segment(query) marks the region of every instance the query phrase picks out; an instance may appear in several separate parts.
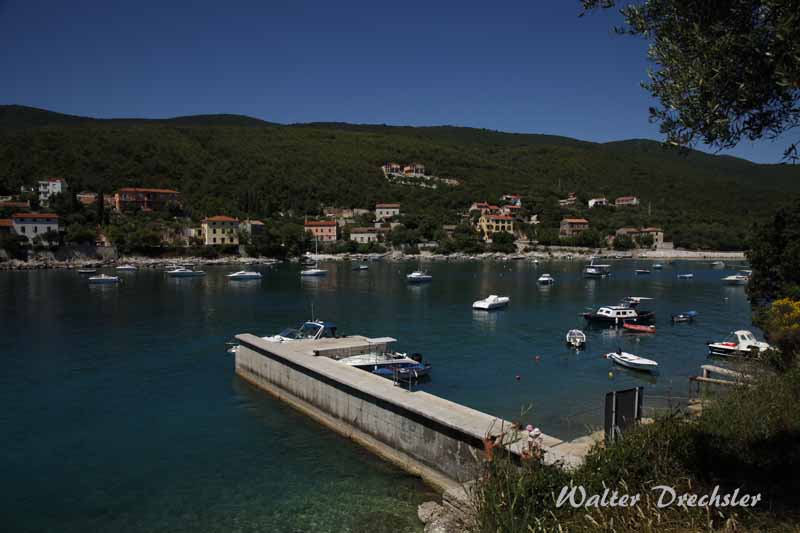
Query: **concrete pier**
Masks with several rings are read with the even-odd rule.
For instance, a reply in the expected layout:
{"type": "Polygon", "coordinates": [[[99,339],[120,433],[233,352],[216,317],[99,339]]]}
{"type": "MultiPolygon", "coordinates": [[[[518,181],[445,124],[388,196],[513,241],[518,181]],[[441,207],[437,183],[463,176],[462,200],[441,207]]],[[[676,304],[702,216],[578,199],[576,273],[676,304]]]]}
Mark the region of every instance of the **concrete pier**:
{"type": "MultiPolygon", "coordinates": [[[[458,487],[461,483],[475,478],[484,455],[483,439],[488,435],[496,435],[510,430],[510,422],[421,391],[409,391],[383,378],[338,362],[330,357],[369,353],[394,339],[369,339],[359,336],[336,339],[307,340],[281,343],[269,342],[250,334],[237,335],[240,346],[236,354],[235,368],[238,375],[340,434],[349,438],[443,491],[458,487]]],[[[548,462],[561,461],[568,467],[577,465],[582,460],[566,442],[544,435],[545,458],[548,462]]],[[[519,454],[524,441],[515,431],[505,436],[506,447],[513,453],[519,454]]]]}

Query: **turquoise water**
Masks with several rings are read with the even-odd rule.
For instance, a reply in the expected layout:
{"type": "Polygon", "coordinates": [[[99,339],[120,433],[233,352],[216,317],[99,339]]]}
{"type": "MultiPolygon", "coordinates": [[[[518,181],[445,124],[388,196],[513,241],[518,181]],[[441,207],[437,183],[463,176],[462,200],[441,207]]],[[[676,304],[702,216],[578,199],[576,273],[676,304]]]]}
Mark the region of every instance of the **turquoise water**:
{"type": "Polygon", "coordinates": [[[434,364],[434,377],[419,388],[505,418],[518,419],[522,408],[531,407],[522,418],[561,438],[578,436],[599,425],[602,396],[609,390],[643,384],[650,405],[686,396],[689,378],[706,360],[704,341],[724,337],[731,329],[750,328],[749,307],[742,287],[724,287],[718,279],[732,271],[679,262],[649,276],[636,276],[632,271],[650,263],[616,262],[610,278],[599,280],[582,279],[579,264],[546,263],[537,267],[527,262],[432,264],[433,283],[410,287],[403,276],[418,266],[411,263],[371,263],[369,272],[353,272],[349,263],[329,263],[327,278],[299,279],[297,265],[263,266],[264,280],[233,283],[223,277],[233,269],[209,268],[206,278],[176,280],[154,270],[126,274],[120,287],[91,287],[73,271],[0,272],[0,351],[5,361],[0,380],[1,419],[4,435],[0,465],[5,492],[0,508],[6,531],[420,531],[415,506],[430,496],[423,484],[307,419],[235,377],[224,343],[239,331],[266,335],[300,323],[312,315],[339,323],[340,332],[396,337],[399,350],[419,351],[434,364]],[[583,324],[578,314],[586,307],[613,303],[628,295],[654,297],[658,331],[653,337],[591,329],[588,349],[578,354],[562,345],[565,331],[583,324]],[[599,356],[618,347],[659,361],[662,373],[650,379],[612,366],[599,356]],[[490,313],[471,311],[470,303],[491,293],[512,296],[510,308],[490,313]],[[696,324],[670,326],[669,314],[692,309],[701,313],[696,324]],[[556,286],[539,287],[535,279],[545,270],[556,276],[556,286]],[[677,281],[678,272],[695,272],[694,281],[677,281]]]}

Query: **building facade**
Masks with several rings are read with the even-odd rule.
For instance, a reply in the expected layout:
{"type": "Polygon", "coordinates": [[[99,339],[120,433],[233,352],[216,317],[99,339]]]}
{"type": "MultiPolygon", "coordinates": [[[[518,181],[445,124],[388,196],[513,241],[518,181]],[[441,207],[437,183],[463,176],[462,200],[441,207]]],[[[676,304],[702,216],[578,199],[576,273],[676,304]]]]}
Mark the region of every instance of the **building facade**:
{"type": "MultiPolygon", "coordinates": [[[[16,213],[11,218],[13,230],[17,235],[26,236],[31,244],[37,236],[42,236],[48,232],[59,232],[59,219],[58,215],[50,213],[16,213]]],[[[42,237],[42,241],[50,245],[51,241],[47,241],[42,237]]]]}
{"type": "Polygon", "coordinates": [[[589,229],[589,224],[588,220],[581,218],[565,218],[560,222],[559,236],[563,238],[573,237],[589,229]]]}
{"type": "Polygon", "coordinates": [[[55,194],[64,194],[67,190],[67,185],[66,181],[60,178],[50,178],[46,180],[40,180],[38,183],[38,195],[40,204],[46,205],[49,201],[51,196],[55,194]]]}
{"type": "Polygon", "coordinates": [[[306,221],[304,225],[306,231],[311,233],[314,238],[318,241],[325,242],[335,242],[338,237],[338,229],[336,221],[330,220],[314,220],[312,221],[306,221]]]}
{"type": "Polygon", "coordinates": [[[478,221],[478,229],[483,235],[484,240],[489,241],[494,233],[503,232],[514,234],[514,221],[513,217],[507,215],[483,214],[478,221]]]}
{"type": "Polygon", "coordinates": [[[522,207],[522,200],[520,195],[514,194],[506,194],[501,197],[501,200],[506,202],[510,205],[516,206],[518,207],[522,207]]]}
{"type": "Polygon", "coordinates": [[[376,220],[387,220],[399,215],[401,205],[398,203],[383,203],[381,204],[376,204],[375,209],[375,214],[376,220]]]}
{"type": "Polygon", "coordinates": [[[262,221],[258,220],[248,220],[250,219],[244,221],[240,224],[240,228],[245,232],[253,236],[262,235],[265,231],[265,225],[262,221]]]}
{"type": "Polygon", "coordinates": [[[114,196],[114,206],[117,211],[137,207],[143,210],[157,210],[162,209],[170,202],[180,204],[180,194],[177,190],[150,188],[122,188],[117,191],[114,196]]]}
{"type": "Polygon", "coordinates": [[[352,228],[350,232],[350,240],[356,242],[360,244],[367,244],[373,242],[378,242],[379,238],[379,232],[378,228],[352,228]]]}
{"type": "Polygon", "coordinates": [[[607,198],[603,197],[599,197],[601,198],[593,198],[589,200],[588,201],[588,206],[590,209],[595,207],[604,206],[608,206],[609,204],[607,198]]]}
{"type": "Polygon", "coordinates": [[[647,236],[651,237],[653,242],[652,247],[657,249],[664,248],[664,233],[661,228],[653,227],[640,228],[626,227],[618,229],[615,233],[616,236],[627,236],[639,243],[643,237],[647,236]]]}
{"type": "Polygon", "coordinates": [[[97,200],[98,194],[93,192],[85,191],[76,194],[76,198],[81,204],[86,205],[90,205],[94,204],[97,200]]]}
{"type": "Polygon", "coordinates": [[[14,232],[12,219],[0,219],[0,234],[9,234],[14,232]]]}
{"type": "Polygon", "coordinates": [[[238,232],[240,223],[238,219],[226,216],[219,215],[204,219],[201,224],[202,237],[204,245],[238,245],[239,241],[238,232]]]}
{"type": "Polygon", "coordinates": [[[633,207],[638,206],[640,202],[638,198],[634,196],[624,196],[616,199],[615,202],[615,206],[620,207],[633,207]]]}

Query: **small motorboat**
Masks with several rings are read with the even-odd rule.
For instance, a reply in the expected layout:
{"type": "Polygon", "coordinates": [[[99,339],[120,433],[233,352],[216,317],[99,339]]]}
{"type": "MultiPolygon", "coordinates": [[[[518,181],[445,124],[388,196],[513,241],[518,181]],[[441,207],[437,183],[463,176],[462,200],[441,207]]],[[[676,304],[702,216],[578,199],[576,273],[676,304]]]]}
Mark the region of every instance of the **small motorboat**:
{"type": "Polygon", "coordinates": [[[675,323],[691,322],[695,319],[698,314],[696,311],[688,311],[681,313],[672,315],[671,318],[672,322],[675,323]]]}
{"type": "Polygon", "coordinates": [[[327,274],[327,269],[321,269],[314,267],[316,268],[311,268],[305,269],[300,271],[300,276],[305,277],[314,277],[323,276],[327,274]]]}
{"type": "Polygon", "coordinates": [[[112,276],[104,274],[101,274],[97,276],[93,276],[88,278],[88,282],[91,284],[115,284],[120,283],[121,279],[117,276],[112,276]]]}
{"type": "Polygon", "coordinates": [[[537,279],[537,283],[543,285],[551,285],[555,283],[555,281],[553,277],[548,273],[544,273],[537,279]]]}
{"type": "MultiPolygon", "coordinates": [[[[315,340],[331,338],[337,338],[338,336],[336,324],[319,320],[305,321],[298,329],[291,328],[287,328],[276,334],[260,337],[265,341],[270,342],[281,343],[310,340],[315,340]]],[[[238,343],[230,342],[227,352],[233,354],[237,353],[239,347],[238,343]]],[[[395,339],[385,338],[377,341],[384,341],[388,340],[394,343],[395,339]]]]}
{"type": "Polygon", "coordinates": [[[659,263],[655,263],[657,264],[653,264],[652,267],[655,270],[659,270],[663,269],[663,265],[659,263]]]}
{"type": "Polygon", "coordinates": [[[255,280],[262,279],[262,275],[260,272],[252,271],[240,271],[233,273],[229,274],[225,277],[233,281],[246,280],[255,280]]]}
{"type": "Polygon", "coordinates": [[[743,273],[739,273],[721,278],[722,283],[728,285],[736,286],[740,286],[747,285],[750,280],[750,276],[743,273]]]}
{"type": "Polygon", "coordinates": [[[172,270],[167,271],[167,275],[170,277],[180,278],[189,277],[198,277],[205,276],[205,271],[197,271],[187,268],[183,267],[179,267],[172,270]]]}
{"type": "Polygon", "coordinates": [[[432,365],[429,363],[418,362],[414,364],[390,367],[380,367],[372,370],[372,373],[383,377],[397,381],[410,382],[416,381],[429,375],[432,365]]]}
{"type": "Polygon", "coordinates": [[[133,265],[128,264],[124,264],[116,267],[116,270],[122,272],[129,272],[136,271],[137,267],[133,265]]]}
{"type": "Polygon", "coordinates": [[[644,275],[651,274],[651,271],[647,269],[636,269],[635,272],[638,275],[644,275]]]}
{"type": "Polygon", "coordinates": [[[97,270],[93,268],[80,268],[82,269],[77,269],[77,273],[80,274],[93,274],[97,272],[97,270]]]}
{"type": "Polygon", "coordinates": [[[708,343],[709,355],[730,356],[756,356],[772,348],[768,343],[757,340],[751,332],[746,330],[739,330],[732,333],[725,341],[713,343],[708,343]]]}
{"type": "Polygon", "coordinates": [[[725,267],[725,263],[722,261],[715,261],[711,262],[711,267],[717,269],[722,269],[725,267]]]}
{"type": "Polygon", "coordinates": [[[432,281],[432,276],[424,271],[414,271],[406,276],[407,281],[411,283],[423,283],[432,281]]]}
{"type": "Polygon", "coordinates": [[[491,295],[484,299],[476,301],[472,304],[472,309],[483,310],[492,310],[506,307],[510,301],[510,297],[504,296],[491,295]]]}
{"type": "Polygon", "coordinates": [[[658,366],[658,362],[644,358],[619,350],[619,351],[606,354],[606,358],[611,360],[615,363],[635,370],[650,372],[657,370],[658,366]]]}
{"type": "Polygon", "coordinates": [[[694,275],[695,274],[690,273],[687,273],[683,274],[678,274],[676,279],[685,280],[693,279],[694,275]]]}
{"type": "Polygon", "coordinates": [[[356,265],[353,268],[354,271],[365,271],[369,269],[369,268],[368,264],[364,263],[356,265]]]}
{"type": "Polygon", "coordinates": [[[586,343],[586,337],[585,333],[580,330],[576,329],[572,329],[567,332],[566,337],[566,344],[571,347],[578,349],[585,347],[586,343]]]}
{"type": "Polygon", "coordinates": [[[643,333],[656,333],[656,328],[654,325],[634,324],[625,322],[623,324],[623,328],[629,331],[643,333]]]}

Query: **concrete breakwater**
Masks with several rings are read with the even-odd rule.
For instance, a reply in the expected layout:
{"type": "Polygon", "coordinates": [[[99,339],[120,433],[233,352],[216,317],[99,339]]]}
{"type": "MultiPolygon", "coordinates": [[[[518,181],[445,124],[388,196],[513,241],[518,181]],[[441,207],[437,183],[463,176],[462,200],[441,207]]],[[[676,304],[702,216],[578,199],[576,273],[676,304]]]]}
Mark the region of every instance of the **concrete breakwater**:
{"type": "MultiPolygon", "coordinates": [[[[241,334],[236,337],[240,343],[235,362],[235,371],[241,377],[343,436],[347,437],[443,491],[460,487],[462,483],[475,478],[484,457],[483,438],[507,432],[502,443],[511,453],[520,454],[524,441],[509,422],[490,415],[421,391],[410,391],[383,378],[335,361],[335,357],[380,351],[386,339],[368,339],[360,336],[281,343],[269,342],[250,334],[241,334]]],[[[546,434],[543,441],[546,461],[564,463],[567,467],[579,464],[582,458],[568,444],[546,434]]]]}

